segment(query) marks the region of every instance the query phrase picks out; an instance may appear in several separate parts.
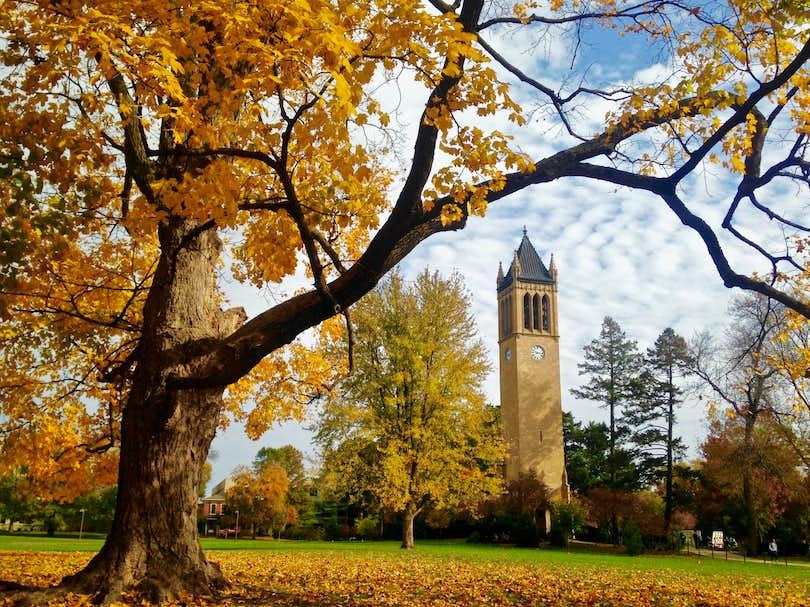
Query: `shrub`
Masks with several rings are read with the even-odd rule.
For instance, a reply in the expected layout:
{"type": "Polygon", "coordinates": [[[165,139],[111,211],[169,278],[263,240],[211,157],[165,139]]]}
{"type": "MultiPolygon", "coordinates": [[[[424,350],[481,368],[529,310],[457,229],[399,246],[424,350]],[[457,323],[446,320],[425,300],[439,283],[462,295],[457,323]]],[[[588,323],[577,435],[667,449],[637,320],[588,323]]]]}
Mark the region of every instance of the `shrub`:
{"type": "Polygon", "coordinates": [[[573,534],[578,533],[584,524],[585,518],[585,513],[575,501],[574,502],[553,504],[552,510],[551,543],[558,546],[567,547],[573,534]]]}
{"type": "Polygon", "coordinates": [[[378,517],[371,516],[355,520],[356,535],[362,538],[370,540],[379,539],[380,535],[380,521],[378,517]]]}
{"type": "Polygon", "coordinates": [[[295,527],[288,530],[285,535],[288,539],[313,541],[318,540],[324,540],[326,536],[323,528],[319,527],[295,527]]]}
{"type": "Polygon", "coordinates": [[[623,524],[622,535],[622,545],[624,546],[626,554],[633,556],[642,554],[644,551],[644,546],[641,533],[636,523],[632,520],[628,520],[623,524]]]}
{"type": "Polygon", "coordinates": [[[510,531],[511,539],[517,546],[524,547],[535,547],[539,545],[540,537],[540,530],[534,520],[533,516],[528,514],[517,515],[513,518],[510,531]]]}

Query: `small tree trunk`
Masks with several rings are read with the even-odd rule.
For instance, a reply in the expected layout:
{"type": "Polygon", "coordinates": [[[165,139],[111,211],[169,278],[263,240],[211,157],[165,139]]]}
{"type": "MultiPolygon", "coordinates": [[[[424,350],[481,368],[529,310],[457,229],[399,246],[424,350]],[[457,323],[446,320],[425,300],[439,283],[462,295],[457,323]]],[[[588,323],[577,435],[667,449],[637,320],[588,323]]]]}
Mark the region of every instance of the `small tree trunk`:
{"type": "Polygon", "coordinates": [[[744,441],[743,468],[742,472],[743,490],[743,503],[746,517],[747,531],[747,536],[746,547],[748,555],[754,555],[757,553],[759,544],[759,529],[757,513],[755,508],[752,483],[752,468],[751,455],[753,448],[753,430],[756,419],[756,416],[749,413],[746,418],[744,441]]]}
{"type": "Polygon", "coordinates": [[[402,539],[401,549],[413,549],[414,545],[414,522],[417,512],[416,506],[412,503],[409,503],[406,508],[403,514],[402,539]]]}
{"type": "Polygon", "coordinates": [[[666,446],[667,450],[667,460],[665,494],[665,527],[667,534],[670,534],[673,508],[673,440],[674,410],[675,398],[673,380],[673,369],[671,364],[668,369],[668,398],[667,421],[667,442],[666,446]]]}

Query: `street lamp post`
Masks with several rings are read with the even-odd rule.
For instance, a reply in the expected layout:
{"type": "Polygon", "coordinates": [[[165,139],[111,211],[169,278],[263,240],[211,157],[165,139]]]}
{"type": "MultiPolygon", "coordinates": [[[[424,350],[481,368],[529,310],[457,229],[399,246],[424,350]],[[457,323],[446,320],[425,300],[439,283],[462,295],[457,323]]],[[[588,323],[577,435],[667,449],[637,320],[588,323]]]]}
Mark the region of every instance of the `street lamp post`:
{"type": "Polygon", "coordinates": [[[236,522],[235,535],[235,539],[238,539],[239,529],[239,510],[236,510],[236,522]]]}
{"type": "Polygon", "coordinates": [[[79,540],[83,539],[82,538],[83,532],[83,526],[85,514],[85,509],[83,508],[81,509],[80,510],[81,514],[81,518],[79,536],[79,540]]]}

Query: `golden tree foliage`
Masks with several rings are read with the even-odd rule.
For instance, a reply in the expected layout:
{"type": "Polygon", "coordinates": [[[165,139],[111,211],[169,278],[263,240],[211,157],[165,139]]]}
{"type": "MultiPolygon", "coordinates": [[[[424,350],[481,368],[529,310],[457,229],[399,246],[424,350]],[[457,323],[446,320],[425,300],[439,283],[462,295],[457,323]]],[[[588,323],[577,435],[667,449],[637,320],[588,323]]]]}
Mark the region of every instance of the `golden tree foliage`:
{"type": "Polygon", "coordinates": [[[446,279],[425,269],[411,286],[397,273],[355,305],[353,317],[356,324],[354,373],[342,380],[324,406],[318,425],[317,439],[324,449],[324,476],[327,487],[355,496],[371,493],[381,508],[414,516],[425,509],[472,507],[500,490],[500,475],[496,467],[504,454],[499,425],[483,395],[482,382],[489,366],[470,311],[470,299],[458,274],[446,279]]]}
{"type": "MultiPolygon", "coordinates": [[[[393,78],[404,66],[429,88],[445,74],[459,75],[461,61],[469,58],[463,86],[453,90],[452,101],[431,109],[431,118],[454,145],[475,145],[488,161],[458,156],[453,169],[470,181],[495,176],[499,161],[518,162],[498,133],[453,134],[450,114],[483,105],[480,114],[519,110],[453,15],[439,17],[415,3],[280,2],[178,3],[150,2],[2,3],[4,81],[0,90],[0,129],[3,163],[10,177],[3,181],[1,219],[9,237],[4,246],[2,353],[3,357],[2,410],[5,428],[3,471],[25,464],[30,475],[44,484],[58,478],[63,489],[52,494],[64,498],[67,486],[78,492],[112,466],[125,382],[104,383],[128,370],[136,356],[144,303],[160,252],[155,230],[170,217],[186,219],[199,226],[234,229],[239,236],[231,250],[234,277],[261,287],[294,274],[305,247],[301,231],[322,243],[332,260],[310,268],[320,285],[345,260],[357,259],[390,202],[388,188],[393,176],[377,143],[361,144],[356,135],[363,128],[385,129],[390,116],[367,89],[377,79],[393,78]],[[107,453],[91,469],[81,464],[88,450],[107,453]]],[[[335,367],[314,349],[296,345],[289,351],[276,350],[230,390],[229,410],[239,416],[250,402],[249,433],[260,434],[277,417],[298,416],[335,367]]]]}

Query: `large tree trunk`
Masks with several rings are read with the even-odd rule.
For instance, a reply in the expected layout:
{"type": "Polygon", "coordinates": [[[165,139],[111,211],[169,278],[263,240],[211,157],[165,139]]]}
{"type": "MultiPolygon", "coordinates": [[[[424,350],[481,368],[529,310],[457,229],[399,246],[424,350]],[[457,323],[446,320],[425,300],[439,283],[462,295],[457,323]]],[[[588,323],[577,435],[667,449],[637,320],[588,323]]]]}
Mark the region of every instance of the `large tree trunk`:
{"type": "Polygon", "coordinates": [[[184,592],[207,594],[224,580],[218,568],[207,561],[198,542],[196,492],[200,471],[215,431],[220,399],[220,394],[175,394],[159,393],[156,398],[134,389],[132,398],[144,397],[143,406],[128,406],[124,416],[119,472],[119,487],[114,521],[105,545],[84,570],[63,580],[63,586],[77,592],[97,595],[108,600],[116,600],[122,590],[135,587],[145,590],[155,601],[174,597],[184,592]]]}
{"type": "Polygon", "coordinates": [[[414,545],[414,520],[417,514],[417,508],[413,503],[409,503],[406,508],[403,514],[402,533],[402,549],[413,549],[414,545]]]}
{"type": "Polygon", "coordinates": [[[188,222],[175,221],[160,228],[161,257],[144,310],[144,325],[139,358],[122,418],[118,491],[115,516],[107,542],[85,569],[62,580],[62,589],[95,595],[102,601],[115,601],[123,590],[142,589],[154,600],[163,600],[183,593],[208,594],[226,582],[218,567],[206,560],[197,537],[197,491],[207,453],[215,433],[221,408],[223,388],[212,388],[179,390],[167,388],[167,378],[179,369],[190,352],[232,330],[242,315],[221,312],[217,301],[216,268],[220,244],[214,231],[196,233],[188,222]]]}

